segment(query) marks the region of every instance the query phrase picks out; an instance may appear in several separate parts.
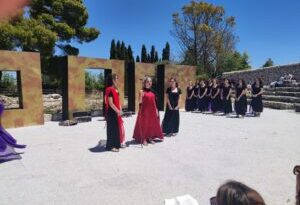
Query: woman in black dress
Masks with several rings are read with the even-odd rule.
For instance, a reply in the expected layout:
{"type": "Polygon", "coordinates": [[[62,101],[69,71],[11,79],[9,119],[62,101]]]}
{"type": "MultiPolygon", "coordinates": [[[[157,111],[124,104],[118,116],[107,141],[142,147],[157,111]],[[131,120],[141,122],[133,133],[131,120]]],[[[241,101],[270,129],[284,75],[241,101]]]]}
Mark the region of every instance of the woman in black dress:
{"type": "Polygon", "coordinates": [[[193,109],[194,106],[193,105],[194,87],[192,81],[191,82],[190,80],[189,85],[187,88],[187,94],[185,104],[185,109],[187,112],[192,111],[193,111],[194,107],[193,109]]]}
{"type": "Polygon", "coordinates": [[[239,117],[244,117],[246,113],[247,109],[247,105],[246,90],[247,88],[244,80],[240,79],[236,87],[236,95],[235,106],[235,110],[238,118],[239,117]]]}
{"type": "Polygon", "coordinates": [[[178,85],[175,78],[170,78],[170,87],[167,89],[166,94],[167,100],[166,109],[164,117],[162,124],[163,133],[168,136],[174,136],[178,133],[179,129],[179,107],[181,91],[178,87],[178,85]]]}
{"type": "Polygon", "coordinates": [[[224,79],[224,83],[222,87],[221,94],[221,99],[223,103],[223,109],[225,114],[227,115],[232,112],[231,96],[232,90],[228,79],[224,79]]]}
{"type": "Polygon", "coordinates": [[[204,80],[202,80],[200,81],[199,94],[199,105],[198,107],[199,111],[203,112],[207,110],[206,102],[207,102],[206,96],[207,94],[207,88],[205,84],[204,80]]]}
{"type": "Polygon", "coordinates": [[[206,101],[206,110],[210,112],[211,110],[211,98],[212,82],[210,78],[207,82],[207,86],[206,101]]]}
{"type": "Polygon", "coordinates": [[[211,109],[213,113],[214,113],[218,111],[220,111],[220,88],[218,84],[216,79],[214,78],[212,82],[211,95],[211,109]]]}
{"type": "Polygon", "coordinates": [[[198,110],[199,104],[199,86],[200,88],[199,84],[200,84],[198,79],[195,83],[194,89],[193,102],[194,107],[193,110],[198,110]]]}
{"type": "Polygon", "coordinates": [[[106,149],[114,152],[118,152],[120,147],[121,148],[125,148],[124,142],[125,138],[125,134],[124,129],[123,122],[121,117],[122,113],[122,108],[119,99],[119,93],[117,89],[118,76],[115,74],[111,75],[108,75],[106,84],[107,86],[105,92],[105,105],[106,111],[105,115],[107,124],[107,140],[106,149]]]}
{"type": "Polygon", "coordinates": [[[254,116],[260,116],[260,114],[263,110],[263,108],[262,95],[264,91],[263,90],[263,84],[261,79],[256,78],[254,83],[252,85],[252,100],[250,105],[251,105],[253,112],[254,116]]]}

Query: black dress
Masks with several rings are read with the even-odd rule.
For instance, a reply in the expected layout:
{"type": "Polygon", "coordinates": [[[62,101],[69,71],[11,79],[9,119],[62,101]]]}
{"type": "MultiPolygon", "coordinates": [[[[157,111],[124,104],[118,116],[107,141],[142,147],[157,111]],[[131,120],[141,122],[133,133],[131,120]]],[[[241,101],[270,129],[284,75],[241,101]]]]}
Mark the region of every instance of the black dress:
{"type": "Polygon", "coordinates": [[[185,110],[188,111],[193,111],[194,108],[193,103],[193,97],[190,99],[187,98],[190,97],[192,94],[194,90],[194,87],[187,87],[187,93],[185,105],[185,110]]]}
{"type": "MultiPolygon", "coordinates": [[[[211,98],[211,108],[212,112],[215,112],[220,111],[221,107],[220,92],[219,93],[215,98],[211,98]]],[[[218,90],[220,90],[220,87],[219,86],[213,87],[215,86],[212,86],[211,91],[212,95],[211,93],[211,97],[215,96],[218,90]]]]}
{"type": "MultiPolygon", "coordinates": [[[[235,105],[235,110],[237,115],[243,115],[243,117],[246,113],[247,109],[247,99],[246,95],[243,95],[239,100],[238,102],[236,98],[235,105]]],[[[236,97],[237,99],[246,88],[245,86],[239,87],[238,85],[236,88],[236,97]]]]}
{"type": "MultiPolygon", "coordinates": [[[[257,97],[252,97],[252,100],[250,105],[251,105],[253,111],[256,112],[262,112],[263,110],[263,108],[262,95],[258,95],[257,97]]],[[[261,93],[262,88],[260,87],[255,86],[257,85],[252,85],[252,94],[255,95],[259,93],[260,91],[261,93]]]]}
{"type": "MultiPolygon", "coordinates": [[[[166,104],[166,109],[163,121],[162,120],[162,125],[163,133],[168,134],[174,133],[178,133],[179,129],[179,110],[170,110],[168,104],[166,104]]],[[[172,92],[171,88],[168,88],[166,92],[168,96],[170,104],[173,109],[178,106],[179,98],[181,94],[181,90],[178,88],[177,87],[177,92],[172,92]]]]}
{"type": "MultiPolygon", "coordinates": [[[[118,116],[116,112],[109,105],[106,116],[107,126],[107,139],[106,148],[107,150],[111,150],[113,148],[119,148],[121,147],[120,142],[120,137],[118,120],[118,116]]],[[[109,97],[113,97],[113,94],[111,93],[108,94],[109,97]]]]}
{"type": "Polygon", "coordinates": [[[206,110],[210,111],[211,109],[211,97],[210,93],[211,95],[212,86],[210,85],[207,86],[206,102],[206,110]]]}
{"type": "Polygon", "coordinates": [[[194,86],[194,90],[193,103],[193,110],[194,110],[198,109],[199,101],[199,96],[198,98],[199,92],[199,87],[200,89],[199,85],[195,85],[197,86],[194,86]]]}
{"type": "Polygon", "coordinates": [[[228,100],[227,97],[231,88],[231,86],[223,86],[222,90],[223,94],[223,105],[224,113],[227,114],[232,112],[232,106],[230,96],[229,96],[228,100]]]}
{"type": "MultiPolygon", "coordinates": [[[[206,94],[203,98],[199,99],[198,109],[202,112],[207,110],[207,101],[206,97],[207,99],[206,94]]],[[[201,86],[200,85],[199,92],[200,97],[204,94],[207,89],[207,87],[205,86],[201,87],[203,86],[201,86]]]]}

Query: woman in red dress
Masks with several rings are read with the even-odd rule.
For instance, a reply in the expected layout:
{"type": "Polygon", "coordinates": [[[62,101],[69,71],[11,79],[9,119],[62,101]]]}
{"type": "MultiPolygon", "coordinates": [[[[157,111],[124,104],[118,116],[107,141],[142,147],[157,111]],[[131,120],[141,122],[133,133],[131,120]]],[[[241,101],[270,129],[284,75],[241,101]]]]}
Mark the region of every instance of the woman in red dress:
{"type": "Polygon", "coordinates": [[[125,138],[125,133],[123,123],[123,121],[121,117],[122,115],[122,109],[121,104],[119,100],[119,93],[117,89],[118,76],[115,74],[112,75],[108,75],[107,80],[107,87],[105,91],[105,105],[107,128],[107,140],[106,149],[114,152],[118,152],[120,147],[121,148],[125,148],[124,144],[125,138]]]}
{"type": "Polygon", "coordinates": [[[142,143],[146,145],[149,143],[153,144],[156,143],[152,140],[154,139],[159,139],[163,140],[163,135],[161,127],[160,128],[159,114],[156,103],[156,96],[152,90],[151,91],[152,81],[150,77],[145,77],[143,81],[143,88],[139,93],[139,110],[135,126],[133,137],[137,142],[142,143]]]}

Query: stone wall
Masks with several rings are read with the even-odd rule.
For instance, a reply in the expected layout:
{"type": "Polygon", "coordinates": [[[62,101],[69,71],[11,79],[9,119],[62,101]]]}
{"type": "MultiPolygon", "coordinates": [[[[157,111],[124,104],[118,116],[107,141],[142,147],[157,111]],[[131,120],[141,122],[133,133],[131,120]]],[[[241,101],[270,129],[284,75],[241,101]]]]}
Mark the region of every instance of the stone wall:
{"type": "Polygon", "coordinates": [[[222,77],[232,79],[236,79],[243,78],[247,83],[249,82],[253,82],[254,78],[258,78],[256,77],[262,78],[263,81],[265,85],[267,85],[272,82],[276,81],[282,76],[287,73],[294,75],[294,78],[298,81],[300,81],[300,63],[296,63],[298,64],[291,64],[287,65],[275,66],[265,68],[255,69],[256,70],[236,71],[223,73],[222,77]]]}

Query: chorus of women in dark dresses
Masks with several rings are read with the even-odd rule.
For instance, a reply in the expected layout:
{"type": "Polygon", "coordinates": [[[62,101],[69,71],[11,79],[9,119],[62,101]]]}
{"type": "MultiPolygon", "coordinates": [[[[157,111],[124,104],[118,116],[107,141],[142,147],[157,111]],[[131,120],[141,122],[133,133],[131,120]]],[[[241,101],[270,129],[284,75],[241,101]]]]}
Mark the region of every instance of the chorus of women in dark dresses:
{"type": "Polygon", "coordinates": [[[187,95],[185,101],[185,110],[188,112],[196,112],[209,114],[224,115],[229,117],[233,117],[242,118],[245,116],[254,117],[258,117],[263,111],[263,104],[262,100],[263,90],[263,84],[262,80],[258,78],[254,79],[253,83],[246,84],[243,79],[234,80],[224,79],[219,80],[215,78],[212,79],[196,81],[194,84],[191,80],[186,89],[187,95]]]}
{"type": "MultiPolygon", "coordinates": [[[[263,90],[263,84],[260,78],[254,79],[253,83],[247,85],[243,79],[235,80],[224,79],[220,80],[215,78],[206,80],[202,79],[195,82],[190,81],[186,88],[186,96],[182,97],[182,92],[175,77],[171,77],[168,82],[169,84],[165,92],[165,111],[162,121],[160,118],[158,107],[157,95],[152,88],[152,79],[149,77],[144,77],[142,81],[142,88],[138,94],[138,101],[139,105],[132,139],[138,144],[145,147],[149,144],[155,144],[164,140],[164,137],[174,137],[179,133],[180,117],[179,107],[181,100],[185,100],[185,111],[189,112],[211,114],[222,116],[241,118],[247,116],[258,117],[263,111],[263,104],[262,100],[263,90]]],[[[119,152],[119,150],[126,147],[125,140],[125,131],[122,117],[123,113],[118,88],[119,77],[115,74],[107,76],[104,100],[104,114],[106,121],[106,132],[107,138],[106,149],[113,152],[119,152]]],[[[19,145],[13,137],[0,125],[0,162],[20,158],[19,154],[13,149],[18,148],[25,148],[25,145],[19,145]]],[[[5,107],[0,102],[0,117],[5,107]]]]}

